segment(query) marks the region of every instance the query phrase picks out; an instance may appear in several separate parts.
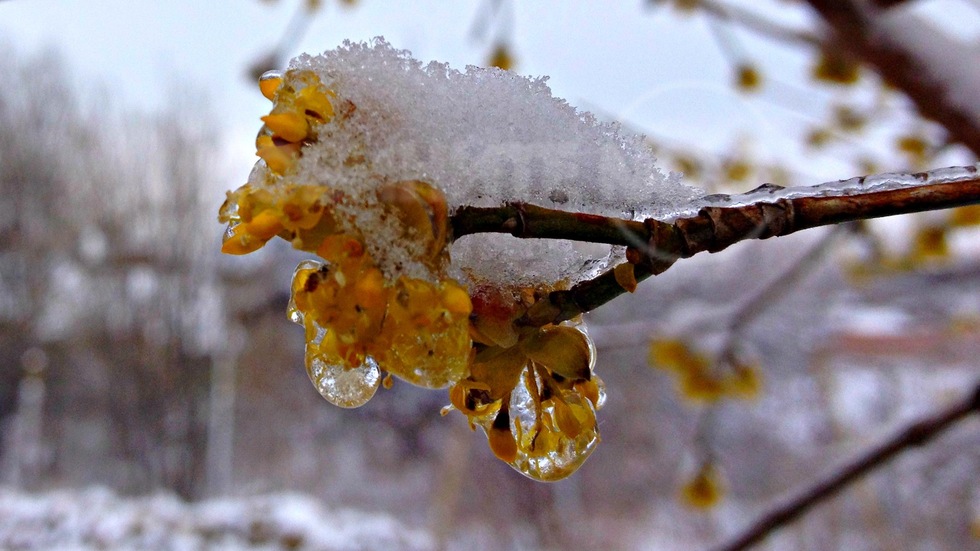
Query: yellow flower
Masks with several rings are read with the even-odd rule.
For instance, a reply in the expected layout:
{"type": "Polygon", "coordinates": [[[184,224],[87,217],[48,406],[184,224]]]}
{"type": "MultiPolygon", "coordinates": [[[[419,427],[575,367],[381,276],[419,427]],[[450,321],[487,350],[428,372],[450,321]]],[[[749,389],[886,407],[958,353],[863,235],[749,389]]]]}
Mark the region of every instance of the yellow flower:
{"type": "Polygon", "coordinates": [[[494,49],[488,61],[488,66],[495,67],[505,70],[509,70],[513,69],[515,62],[514,58],[506,44],[498,44],[494,49]]]}
{"type": "Polygon", "coordinates": [[[811,72],[813,78],[819,81],[846,86],[855,84],[860,79],[860,65],[837,49],[824,49],[820,54],[811,72]]]}
{"type": "Polygon", "coordinates": [[[718,504],[724,495],[720,474],[714,464],[709,462],[702,465],[694,477],[681,487],[681,498],[684,503],[691,507],[699,509],[708,509],[718,504]]]}
{"type": "Polygon", "coordinates": [[[679,394],[692,402],[711,403],[726,398],[754,399],[761,390],[761,377],[756,367],[744,364],[737,364],[726,367],[726,363],[715,365],[704,355],[691,349],[686,343],[677,339],[656,339],[651,341],[648,356],[648,361],[652,367],[663,369],[676,375],[679,394]],[[722,368],[731,370],[727,374],[722,368]]]}
{"type": "Polygon", "coordinates": [[[745,62],[740,64],[736,69],[736,78],[735,85],[738,90],[745,92],[756,92],[762,87],[762,77],[757,67],[753,64],[745,62]]]}
{"type": "MultiPolygon", "coordinates": [[[[587,458],[599,441],[596,413],[604,401],[604,391],[600,379],[593,373],[594,349],[587,335],[574,325],[549,325],[544,327],[515,329],[516,339],[511,345],[480,345],[470,365],[470,374],[451,388],[450,397],[452,405],[467,416],[472,427],[482,426],[487,435],[489,445],[496,456],[526,475],[539,480],[558,480],[574,472],[587,458]]],[[[478,326],[482,311],[478,308],[474,313],[474,324],[478,326]]],[[[493,301],[479,303],[485,307],[493,301]]]]}

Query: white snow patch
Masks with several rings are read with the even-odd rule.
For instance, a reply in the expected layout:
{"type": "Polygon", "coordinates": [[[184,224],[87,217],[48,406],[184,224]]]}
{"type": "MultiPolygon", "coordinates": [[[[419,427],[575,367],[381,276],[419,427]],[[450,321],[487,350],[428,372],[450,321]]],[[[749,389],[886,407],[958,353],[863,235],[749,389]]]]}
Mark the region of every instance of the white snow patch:
{"type": "Polygon", "coordinates": [[[209,500],[197,503],[187,503],[170,494],[132,498],[120,497],[105,489],[61,490],[30,494],[0,487],[0,549],[144,549],[190,550],[203,549],[344,549],[433,549],[434,541],[427,532],[406,526],[389,515],[351,510],[329,510],[312,497],[296,494],[285,494],[209,500]]]}
{"type": "MultiPolygon", "coordinates": [[[[357,199],[336,208],[349,216],[366,239],[365,245],[385,272],[423,273],[412,250],[402,250],[377,207],[376,192],[383,184],[421,179],[445,193],[451,211],[463,205],[491,207],[517,201],[564,210],[638,219],[668,215],[702,196],[700,191],[680,183],[678,175],[663,175],[643,137],[623,130],[618,124],[605,123],[553,96],[545,78],[531,78],[494,68],[467,67],[463,72],[437,62],[424,64],[379,38],[369,43],[349,43],[318,56],[302,55],[291,61],[286,81],[303,71],[313,71],[324,86],[337,94],[334,103],[347,114],[318,126],[318,141],[304,147],[301,159],[285,178],[301,184],[315,183],[337,189],[357,199]],[[364,162],[344,162],[356,157],[364,162]]],[[[516,243],[507,235],[482,235],[461,240],[451,248],[456,275],[496,284],[531,286],[589,277],[609,263],[611,247],[585,247],[552,241],[516,243]]],[[[249,180],[255,185],[278,182],[261,160],[249,180]]]]}

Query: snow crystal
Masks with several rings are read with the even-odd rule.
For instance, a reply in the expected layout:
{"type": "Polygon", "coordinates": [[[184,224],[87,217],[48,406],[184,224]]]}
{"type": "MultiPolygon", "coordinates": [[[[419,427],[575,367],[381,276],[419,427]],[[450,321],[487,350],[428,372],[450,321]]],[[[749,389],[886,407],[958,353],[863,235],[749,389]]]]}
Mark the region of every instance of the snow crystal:
{"type": "MultiPolygon", "coordinates": [[[[513,200],[565,210],[639,219],[668,214],[700,197],[700,192],[679,182],[677,175],[663,175],[643,137],[625,132],[618,124],[601,122],[552,95],[545,78],[531,78],[494,68],[468,67],[462,72],[438,62],[423,64],[379,38],[369,43],[350,43],[319,56],[302,55],[291,61],[287,75],[311,70],[337,96],[331,100],[345,116],[344,124],[326,123],[320,128],[317,142],[304,147],[291,181],[329,186],[349,194],[372,198],[382,183],[416,180],[426,181],[445,193],[451,211],[463,205],[493,207],[513,200]]],[[[475,279],[491,283],[538,285],[589,277],[609,262],[610,247],[584,247],[565,243],[516,241],[510,236],[482,235],[464,238],[452,246],[453,267],[475,279]]],[[[346,213],[365,235],[367,247],[385,271],[411,271],[412,251],[395,251],[396,234],[387,229],[379,210],[360,205],[346,213]]],[[[269,181],[261,160],[254,181],[269,181]]]]}

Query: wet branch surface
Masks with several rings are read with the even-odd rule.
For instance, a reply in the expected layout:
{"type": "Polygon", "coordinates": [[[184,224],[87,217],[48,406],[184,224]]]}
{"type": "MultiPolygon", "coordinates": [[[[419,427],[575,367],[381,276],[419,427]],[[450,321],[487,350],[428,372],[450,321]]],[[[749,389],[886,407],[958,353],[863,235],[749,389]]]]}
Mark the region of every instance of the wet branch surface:
{"type": "MultiPolygon", "coordinates": [[[[499,207],[461,207],[450,217],[454,239],[477,233],[507,233],[519,238],[552,238],[625,246],[637,282],[665,271],[678,259],[690,257],[700,252],[718,252],[740,241],[783,236],[802,230],[859,220],[963,206],[980,203],[980,179],[975,166],[960,169],[966,176],[955,181],[932,183],[928,172],[911,175],[923,183],[894,189],[828,193],[816,186],[809,196],[804,188],[796,188],[793,195],[777,197],[782,188],[766,185],[744,195],[750,202],[736,206],[704,206],[696,214],[669,222],[653,219],[634,221],[596,215],[566,212],[518,202],[508,203],[499,207]]],[[[581,282],[567,290],[553,291],[530,309],[520,323],[536,326],[568,320],[608,302],[626,291],[611,269],[591,280],[581,282]]]]}
{"type": "Polygon", "coordinates": [[[879,468],[905,451],[924,445],[962,420],[980,412],[980,381],[978,381],[968,397],[934,414],[911,424],[885,442],[871,449],[853,461],[839,468],[831,475],[807,488],[787,502],[765,513],[745,531],[721,546],[715,551],[742,551],[760,542],[770,534],[801,516],[814,506],[835,495],[875,469],[879,468]]]}

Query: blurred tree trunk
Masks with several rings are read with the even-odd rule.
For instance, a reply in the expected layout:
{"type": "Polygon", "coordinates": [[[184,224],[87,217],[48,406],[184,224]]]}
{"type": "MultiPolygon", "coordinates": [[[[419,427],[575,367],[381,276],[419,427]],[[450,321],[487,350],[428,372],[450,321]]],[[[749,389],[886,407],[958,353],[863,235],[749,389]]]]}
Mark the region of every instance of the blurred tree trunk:
{"type": "Polygon", "coordinates": [[[980,158],[980,100],[974,87],[977,81],[977,47],[953,39],[946,32],[908,10],[915,2],[878,2],[878,6],[858,0],[807,0],[830,30],[827,44],[841,47],[850,55],[871,67],[888,84],[904,92],[916,106],[920,114],[941,124],[949,132],[949,141],[962,143],[980,158]]]}

